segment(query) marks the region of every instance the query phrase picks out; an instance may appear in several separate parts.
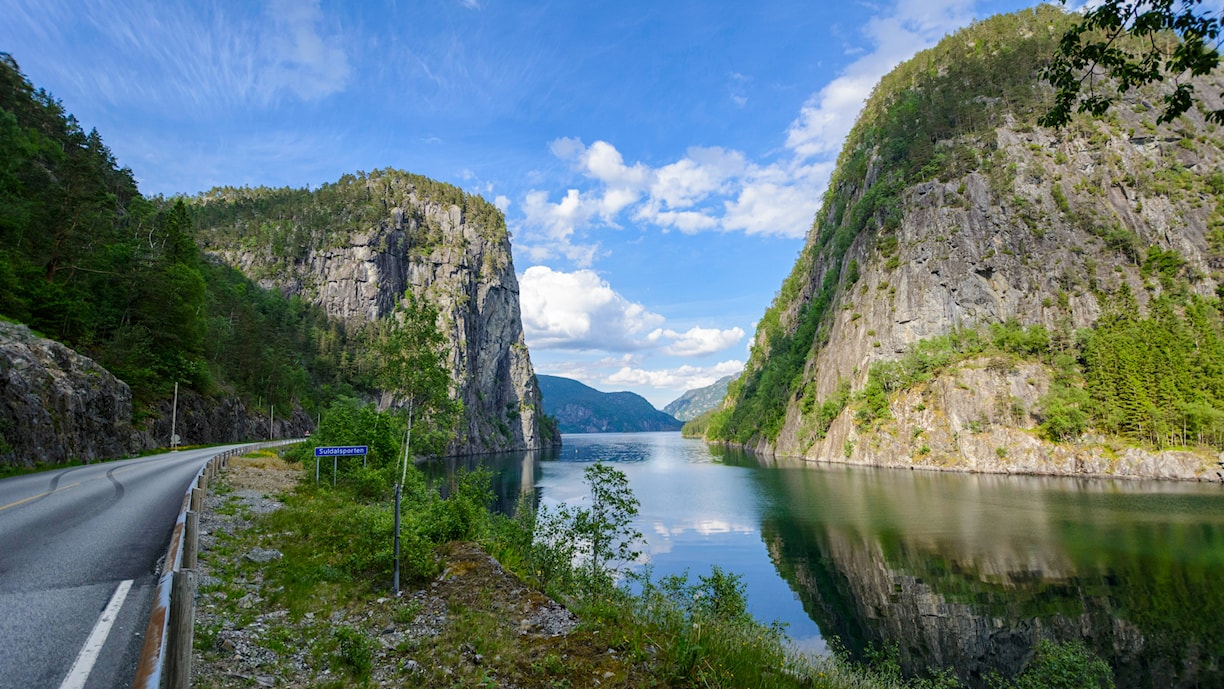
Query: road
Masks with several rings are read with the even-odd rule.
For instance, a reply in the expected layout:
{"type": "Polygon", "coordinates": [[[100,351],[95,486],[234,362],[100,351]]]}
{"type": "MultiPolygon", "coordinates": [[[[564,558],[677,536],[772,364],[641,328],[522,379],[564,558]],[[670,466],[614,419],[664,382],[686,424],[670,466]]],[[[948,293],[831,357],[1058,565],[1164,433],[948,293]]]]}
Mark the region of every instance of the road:
{"type": "Polygon", "coordinates": [[[214,447],[55,470],[0,480],[0,689],[129,688],[157,584],[157,574],[188,484],[208,458],[229,447],[214,447]],[[89,657],[97,657],[90,670],[89,657]]]}

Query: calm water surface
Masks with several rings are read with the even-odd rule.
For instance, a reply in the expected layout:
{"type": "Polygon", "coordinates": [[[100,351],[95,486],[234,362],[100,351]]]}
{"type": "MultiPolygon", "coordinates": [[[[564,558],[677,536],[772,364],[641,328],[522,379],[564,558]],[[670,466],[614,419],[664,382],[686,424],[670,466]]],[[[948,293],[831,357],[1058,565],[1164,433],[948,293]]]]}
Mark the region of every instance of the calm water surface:
{"type": "Polygon", "coordinates": [[[1113,665],[1120,687],[1224,687],[1224,490],[1219,485],[949,474],[755,461],[750,455],[713,448],[675,433],[565,435],[562,451],[481,458],[494,472],[500,508],[510,510],[520,494],[528,493],[538,504],[579,503],[587,496],[581,473],[589,461],[611,461],[626,474],[642,508],[636,525],[646,538],[645,553],[656,577],[687,571],[696,578],[715,564],[743,576],[752,613],[763,621],[781,621],[798,647],[826,653],[828,639],[836,638],[853,655],[872,645],[895,645],[908,672],[930,666],[951,667],[976,684],[992,669],[1007,675],[1022,667],[1039,638],[1084,641],[1113,665]]]}

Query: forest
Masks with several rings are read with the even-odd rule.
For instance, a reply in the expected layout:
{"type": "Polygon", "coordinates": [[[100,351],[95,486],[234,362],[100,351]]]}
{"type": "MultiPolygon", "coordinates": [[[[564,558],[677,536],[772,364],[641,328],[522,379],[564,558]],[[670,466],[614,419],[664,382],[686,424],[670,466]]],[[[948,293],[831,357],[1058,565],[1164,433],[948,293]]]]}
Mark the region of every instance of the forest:
{"type": "Polygon", "coordinates": [[[198,246],[191,200],[141,196],[131,171],[119,165],[96,130],[86,132],[52,95],[32,85],[9,54],[0,54],[0,317],[26,324],[37,332],[90,356],[132,387],[136,417],[147,414],[152,403],[169,396],[175,381],[208,396],[236,394],[256,408],[298,404],[310,411],[334,396],[362,391],[368,368],[356,364],[362,333],[347,333],[310,305],[265,290],[236,271],[205,255],[198,246]]]}

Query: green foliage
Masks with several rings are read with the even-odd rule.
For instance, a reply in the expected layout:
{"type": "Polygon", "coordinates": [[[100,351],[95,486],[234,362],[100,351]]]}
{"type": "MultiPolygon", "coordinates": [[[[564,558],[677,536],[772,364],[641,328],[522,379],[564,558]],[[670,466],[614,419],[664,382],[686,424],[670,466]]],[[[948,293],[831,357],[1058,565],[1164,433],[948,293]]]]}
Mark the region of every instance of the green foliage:
{"type": "Polygon", "coordinates": [[[343,672],[353,679],[359,682],[367,682],[372,674],[375,649],[372,640],[360,631],[349,627],[342,626],[334,629],[332,635],[335,649],[331,656],[331,667],[333,671],[343,672]]]}
{"type": "Polygon", "coordinates": [[[1058,644],[1042,639],[1038,644],[1035,656],[1020,675],[1008,682],[996,678],[990,683],[994,689],[1114,689],[1113,672],[1106,662],[1083,645],[1075,642],[1058,644]]]}
{"type": "Polygon", "coordinates": [[[346,245],[355,232],[367,232],[389,222],[395,222],[390,209],[400,209],[405,227],[416,227],[416,231],[405,233],[403,250],[416,255],[427,255],[443,242],[442,229],[418,210],[419,205],[432,203],[445,208],[458,207],[465,221],[479,227],[487,239],[497,242],[509,241],[502,212],[478,195],[469,194],[455,186],[401,171],[389,169],[343,175],[337,182],[322,185],[316,189],[225,187],[214,188],[192,199],[191,211],[200,233],[199,238],[206,248],[217,251],[272,247],[275,256],[285,259],[303,259],[310,250],[346,245]]]}
{"type": "Polygon", "coordinates": [[[1082,434],[1088,423],[1088,411],[1090,401],[1087,391],[1073,384],[1056,384],[1038,401],[1040,425],[1044,437],[1050,440],[1072,440],[1082,434]]]}
{"type": "Polygon", "coordinates": [[[484,469],[459,473],[451,478],[446,494],[446,499],[432,501],[425,516],[424,533],[433,542],[441,543],[474,539],[482,535],[488,520],[488,513],[494,499],[491,487],[491,474],[484,469]]]}
{"type": "MultiPolygon", "coordinates": [[[[1135,88],[1172,78],[1175,86],[1163,99],[1164,108],[1157,121],[1163,123],[1172,122],[1191,108],[1198,97],[1192,84],[1182,78],[1212,73],[1220,63],[1217,40],[1224,25],[1219,17],[1199,7],[1201,0],[1184,0],[1176,10],[1171,0],[1155,2],[1131,2],[1127,0],[1105,0],[1084,13],[1082,21],[1067,29],[1060,40],[1058,52],[1042,74],[1056,89],[1054,104],[1039,122],[1046,126],[1061,127],[1069,123],[1075,111],[1101,117],[1119,96],[1135,88]],[[1099,73],[1107,74],[1116,93],[1096,90],[1101,81],[1099,73]],[[1084,84],[1090,85],[1088,95],[1083,94],[1084,84]]],[[[1207,111],[1209,121],[1224,124],[1224,108],[1207,111]]]]}
{"type": "Polygon", "coordinates": [[[325,362],[314,347],[323,319],[313,310],[264,291],[249,280],[202,257],[197,247],[193,210],[182,199],[142,198],[128,169],[120,167],[96,131],[87,132],[47,92],[33,88],[9,55],[0,53],[0,313],[94,358],[132,387],[137,410],[169,395],[176,380],[204,394],[235,391],[256,405],[306,403],[325,395],[313,383],[322,382],[315,365],[325,362]]]}
{"type": "Polygon", "coordinates": [[[432,454],[441,454],[452,438],[462,412],[462,403],[452,398],[450,372],[444,360],[445,339],[437,326],[437,311],[430,305],[408,291],[392,316],[379,323],[373,349],[375,354],[379,389],[391,393],[406,415],[407,433],[413,446],[432,454]],[[418,432],[415,440],[411,438],[416,420],[429,422],[418,432]]]}
{"type": "MultiPolygon", "coordinates": [[[[806,384],[804,369],[812,352],[824,344],[826,320],[834,304],[845,299],[845,291],[857,281],[858,265],[846,259],[849,248],[862,236],[875,236],[876,247],[886,258],[897,250],[895,231],[902,221],[902,193],[909,185],[936,177],[961,175],[982,165],[981,154],[968,144],[977,136],[986,136],[1007,114],[1029,122],[1044,105],[1046,94],[1032,87],[1047,56],[1054,52],[1055,40],[1050,28],[1068,27],[1072,19],[1056,9],[1046,6],[986,20],[963,30],[898,67],[879,82],[845,144],[808,242],[793,270],[758,325],[758,335],[743,375],[728,389],[729,404],[709,419],[706,437],[746,444],[778,438],[789,402],[801,394],[806,384]],[[810,283],[814,275],[822,276],[818,286],[810,283]]],[[[873,391],[875,411],[880,411],[878,390],[873,391]]]]}
{"type": "Polygon", "coordinates": [[[784,631],[781,625],[764,625],[755,621],[747,611],[744,585],[738,576],[713,565],[710,575],[699,577],[696,584],[690,582],[687,575],[666,577],[657,583],[650,580],[648,574],[641,577],[641,593],[631,604],[635,622],[652,630],[660,630],[660,669],[666,673],[663,678],[667,684],[682,686],[721,686],[768,687],[791,686],[801,681],[798,675],[786,676],[792,662],[786,651],[784,631]]]}

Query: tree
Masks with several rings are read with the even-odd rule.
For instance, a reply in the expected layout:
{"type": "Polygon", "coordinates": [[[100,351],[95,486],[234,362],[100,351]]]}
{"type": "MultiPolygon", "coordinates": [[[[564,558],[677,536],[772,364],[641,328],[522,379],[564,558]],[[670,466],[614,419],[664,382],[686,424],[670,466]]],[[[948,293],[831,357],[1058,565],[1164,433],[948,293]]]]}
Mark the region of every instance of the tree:
{"type": "Polygon", "coordinates": [[[576,509],[573,515],[573,529],[581,550],[589,557],[590,578],[592,583],[607,583],[610,577],[617,569],[612,562],[633,562],[641,553],[633,549],[643,536],[631,526],[633,519],[638,513],[639,503],[628,484],[625,474],[609,465],[599,462],[584,469],[584,478],[591,491],[591,508],[576,509]]]}
{"type": "Polygon", "coordinates": [[[436,324],[437,314],[435,309],[408,291],[394,313],[383,322],[375,342],[374,352],[378,358],[379,387],[393,397],[393,404],[403,409],[407,417],[407,423],[402,474],[407,473],[414,420],[430,419],[433,429],[448,439],[453,433],[462,404],[450,397],[451,379],[443,358],[444,339],[436,324]]]}
{"type": "MultiPolygon", "coordinates": [[[[1083,21],[1067,30],[1062,37],[1057,54],[1042,74],[1056,89],[1054,105],[1038,122],[1045,126],[1059,127],[1068,123],[1075,112],[1087,112],[1099,117],[1122,95],[1134,88],[1171,79],[1174,89],[1163,97],[1164,108],[1158,119],[1160,123],[1169,123],[1190,109],[1196,97],[1195,86],[1186,78],[1210,74],[1220,64],[1219,43],[1223,21],[1200,8],[1201,0],[1106,0],[1085,13],[1083,21]],[[1113,87],[1100,83],[1107,78],[1117,82],[1113,87]]],[[[1208,120],[1224,125],[1224,108],[1207,111],[1208,120]]]]}

